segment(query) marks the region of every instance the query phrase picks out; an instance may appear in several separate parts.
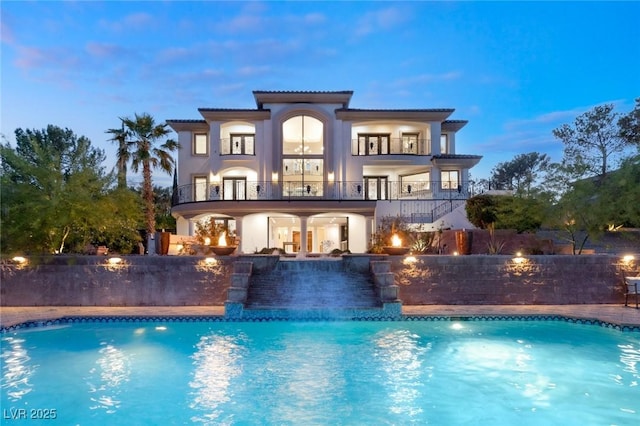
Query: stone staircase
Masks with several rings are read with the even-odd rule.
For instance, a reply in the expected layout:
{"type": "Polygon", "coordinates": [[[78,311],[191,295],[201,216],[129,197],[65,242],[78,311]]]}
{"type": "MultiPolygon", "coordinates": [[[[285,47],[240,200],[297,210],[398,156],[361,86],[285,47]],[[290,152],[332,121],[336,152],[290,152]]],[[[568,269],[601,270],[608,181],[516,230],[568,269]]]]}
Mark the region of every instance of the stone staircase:
{"type": "Polygon", "coordinates": [[[346,319],[369,318],[393,318],[400,315],[401,306],[397,296],[397,287],[393,282],[393,274],[389,272],[390,262],[371,262],[366,258],[358,259],[332,258],[310,259],[293,259],[281,258],[273,267],[261,270],[254,270],[252,262],[235,261],[224,315],[230,318],[257,319],[346,319]]]}

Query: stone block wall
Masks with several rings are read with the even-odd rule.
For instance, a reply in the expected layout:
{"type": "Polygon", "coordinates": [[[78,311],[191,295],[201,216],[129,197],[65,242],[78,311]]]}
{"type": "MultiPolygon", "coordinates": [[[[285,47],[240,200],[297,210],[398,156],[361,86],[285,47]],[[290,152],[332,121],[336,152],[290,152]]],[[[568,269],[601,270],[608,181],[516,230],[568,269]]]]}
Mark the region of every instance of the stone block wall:
{"type": "MultiPolygon", "coordinates": [[[[215,257],[209,264],[205,258],[196,256],[125,256],[121,265],[110,265],[106,256],[76,256],[30,257],[26,266],[22,267],[4,262],[1,269],[0,282],[0,304],[4,306],[180,306],[188,305],[224,306],[231,280],[235,261],[252,263],[252,273],[273,269],[280,257],[263,255],[215,257]]],[[[411,257],[388,256],[346,255],[343,259],[345,269],[367,270],[371,261],[389,261],[394,283],[399,289],[399,299],[406,305],[443,304],[600,304],[623,302],[622,263],[620,258],[612,255],[567,256],[527,256],[518,261],[513,256],[491,255],[445,256],[436,255],[411,257]]]]}
{"type": "Polygon", "coordinates": [[[497,255],[472,255],[468,256],[416,256],[414,262],[402,257],[392,257],[392,268],[403,304],[412,305],[437,304],[601,304],[623,302],[622,262],[619,257],[607,255],[566,256],[562,255],[517,257],[497,255]]]}
{"type": "Polygon", "coordinates": [[[226,299],[229,279],[234,259],[229,257],[214,258],[210,263],[201,257],[179,256],[123,256],[121,264],[113,265],[108,263],[108,256],[56,256],[52,257],[30,257],[24,267],[3,264],[0,279],[0,304],[5,306],[170,306],[223,305],[226,299]]]}

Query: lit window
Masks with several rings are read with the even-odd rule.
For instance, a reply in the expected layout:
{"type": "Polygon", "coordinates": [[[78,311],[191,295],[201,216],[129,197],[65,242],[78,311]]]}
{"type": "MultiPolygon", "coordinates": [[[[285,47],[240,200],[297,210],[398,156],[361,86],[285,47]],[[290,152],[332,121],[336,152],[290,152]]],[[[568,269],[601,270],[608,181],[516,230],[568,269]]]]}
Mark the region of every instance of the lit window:
{"type": "Polygon", "coordinates": [[[449,153],[449,149],[448,136],[447,134],[441,134],[440,141],[440,153],[443,154],[447,154],[449,153]]]}
{"type": "Polygon", "coordinates": [[[207,200],[207,186],[208,184],[206,176],[194,176],[193,180],[194,194],[194,201],[203,201],[207,200]]]}
{"type": "Polygon", "coordinates": [[[441,189],[457,189],[459,184],[459,172],[455,170],[451,171],[445,171],[441,171],[441,189]]]}
{"type": "Polygon", "coordinates": [[[255,134],[231,134],[229,140],[223,140],[222,155],[254,155],[255,151],[255,134]]]}
{"type": "Polygon", "coordinates": [[[193,155],[208,155],[208,139],[206,134],[194,134],[193,145],[193,155]]]}

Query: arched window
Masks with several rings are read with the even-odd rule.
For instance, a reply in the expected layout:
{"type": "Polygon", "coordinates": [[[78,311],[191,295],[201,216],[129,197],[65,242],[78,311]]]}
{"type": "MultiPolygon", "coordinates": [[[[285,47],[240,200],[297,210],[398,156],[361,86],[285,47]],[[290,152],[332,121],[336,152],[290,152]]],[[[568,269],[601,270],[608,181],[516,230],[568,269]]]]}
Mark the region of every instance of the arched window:
{"type": "Polygon", "coordinates": [[[324,124],[319,120],[310,116],[300,115],[286,120],[282,126],[282,150],[283,154],[282,161],[283,189],[285,195],[298,197],[305,196],[322,196],[324,175],[324,124]]]}

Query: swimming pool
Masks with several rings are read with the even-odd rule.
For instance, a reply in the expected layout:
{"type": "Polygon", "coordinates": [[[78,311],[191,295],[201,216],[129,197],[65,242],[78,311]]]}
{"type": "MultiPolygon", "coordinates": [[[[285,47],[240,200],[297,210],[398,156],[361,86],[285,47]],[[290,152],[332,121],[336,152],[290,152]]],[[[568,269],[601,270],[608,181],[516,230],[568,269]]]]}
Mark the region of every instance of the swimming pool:
{"type": "Polygon", "coordinates": [[[640,424],[640,333],[558,321],[321,321],[297,322],[145,321],[63,322],[50,326],[24,329],[2,334],[2,422],[14,424],[55,416],[44,424],[117,425],[219,424],[238,425],[252,424],[321,425],[334,424],[535,425],[640,424]]]}

